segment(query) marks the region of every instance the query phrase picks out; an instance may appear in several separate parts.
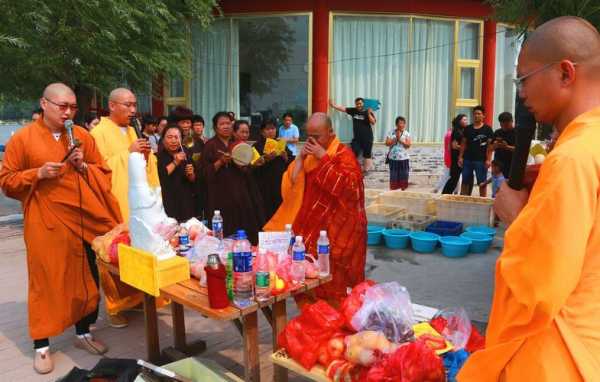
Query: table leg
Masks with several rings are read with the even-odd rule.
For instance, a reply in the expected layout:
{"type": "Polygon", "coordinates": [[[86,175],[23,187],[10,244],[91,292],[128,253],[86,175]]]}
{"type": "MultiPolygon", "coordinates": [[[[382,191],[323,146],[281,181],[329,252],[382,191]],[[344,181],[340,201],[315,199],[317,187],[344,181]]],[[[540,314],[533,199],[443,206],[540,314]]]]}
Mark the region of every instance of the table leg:
{"type": "Polygon", "coordinates": [[[244,367],[245,369],[244,378],[246,382],[259,382],[260,380],[259,342],[258,339],[258,316],[256,311],[246,315],[242,318],[243,324],[243,334],[244,356],[244,367]]]}
{"type": "MultiPolygon", "coordinates": [[[[287,323],[286,301],[282,300],[277,302],[272,305],[272,330],[273,352],[278,351],[277,337],[284,328],[287,323]]],[[[288,382],[288,372],[286,368],[279,366],[274,364],[274,382],[288,382]]]]}
{"type": "Polygon", "coordinates": [[[145,328],[147,351],[147,357],[150,362],[155,363],[159,362],[160,358],[160,352],[157,317],[155,297],[144,293],[144,306],[145,324],[145,328]]]}
{"type": "Polygon", "coordinates": [[[183,306],[175,301],[171,301],[172,316],[173,326],[174,346],[177,350],[184,351],[186,347],[185,319],[184,314],[183,306]]]}

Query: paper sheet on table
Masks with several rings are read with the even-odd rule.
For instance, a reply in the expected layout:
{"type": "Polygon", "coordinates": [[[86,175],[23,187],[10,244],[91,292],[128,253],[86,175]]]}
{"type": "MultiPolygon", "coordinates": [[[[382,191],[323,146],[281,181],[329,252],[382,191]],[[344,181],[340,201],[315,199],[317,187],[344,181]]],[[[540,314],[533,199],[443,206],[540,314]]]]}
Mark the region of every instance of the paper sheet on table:
{"type": "Polygon", "coordinates": [[[284,232],[272,231],[274,232],[259,232],[259,248],[264,249],[268,251],[279,253],[287,253],[290,243],[291,237],[289,232],[282,231],[284,232]]]}
{"type": "Polygon", "coordinates": [[[414,317],[417,322],[426,321],[430,321],[435,315],[439,310],[435,308],[422,305],[413,303],[412,305],[414,317]]]}

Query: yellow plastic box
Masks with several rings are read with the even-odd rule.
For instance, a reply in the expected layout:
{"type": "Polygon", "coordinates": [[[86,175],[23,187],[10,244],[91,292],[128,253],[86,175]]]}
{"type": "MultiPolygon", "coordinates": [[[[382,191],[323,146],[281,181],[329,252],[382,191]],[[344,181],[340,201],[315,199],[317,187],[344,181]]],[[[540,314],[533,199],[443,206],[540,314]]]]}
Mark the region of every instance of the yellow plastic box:
{"type": "Polygon", "coordinates": [[[158,260],[156,256],[142,250],[128,246],[124,244],[119,244],[118,249],[120,276],[120,280],[125,283],[156,297],[160,295],[160,288],[190,279],[189,261],[183,257],[175,256],[165,260],[158,260]]]}

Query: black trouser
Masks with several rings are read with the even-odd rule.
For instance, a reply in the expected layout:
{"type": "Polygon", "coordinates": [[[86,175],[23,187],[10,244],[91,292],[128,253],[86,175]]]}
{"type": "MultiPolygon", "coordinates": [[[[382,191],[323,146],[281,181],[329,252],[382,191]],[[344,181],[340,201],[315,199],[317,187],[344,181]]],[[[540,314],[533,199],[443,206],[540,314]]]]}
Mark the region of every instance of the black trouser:
{"type": "Polygon", "coordinates": [[[461,174],[462,168],[458,166],[458,161],[453,158],[450,169],[450,179],[446,183],[443,189],[442,194],[452,194],[456,188],[461,174]]]}
{"type": "MultiPolygon", "coordinates": [[[[75,324],[76,335],[81,335],[89,333],[90,325],[96,322],[99,313],[98,304],[95,310],[84,317],[75,324]]],[[[84,242],[83,244],[86,254],[88,264],[97,288],[99,288],[99,275],[96,263],[96,257],[95,253],[92,249],[90,244],[84,242]]],[[[34,349],[37,349],[49,346],[49,341],[48,337],[43,339],[34,339],[34,349]]]]}

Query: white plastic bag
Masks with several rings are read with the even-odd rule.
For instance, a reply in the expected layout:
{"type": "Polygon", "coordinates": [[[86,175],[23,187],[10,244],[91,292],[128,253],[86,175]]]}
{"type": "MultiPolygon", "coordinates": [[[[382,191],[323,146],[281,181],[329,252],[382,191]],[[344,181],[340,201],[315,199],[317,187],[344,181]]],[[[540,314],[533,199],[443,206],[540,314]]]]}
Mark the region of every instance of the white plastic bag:
{"type": "Polygon", "coordinates": [[[414,321],[410,296],[406,288],[395,282],[373,285],[365,293],[363,306],[355,313],[352,319],[352,326],[359,331],[370,330],[383,332],[387,339],[395,343],[400,343],[408,341],[412,339],[414,335],[412,328],[414,321]]]}
{"type": "Polygon", "coordinates": [[[450,308],[444,309],[438,312],[435,317],[443,317],[446,321],[446,326],[441,333],[447,341],[451,342],[455,351],[465,348],[469,340],[472,329],[471,322],[464,308],[460,307],[458,308],[450,308]]]}

